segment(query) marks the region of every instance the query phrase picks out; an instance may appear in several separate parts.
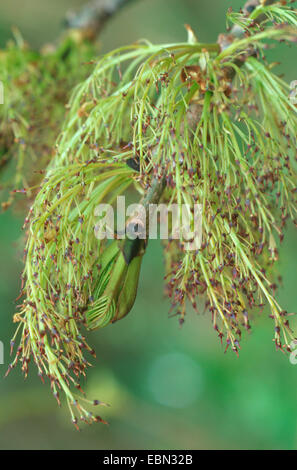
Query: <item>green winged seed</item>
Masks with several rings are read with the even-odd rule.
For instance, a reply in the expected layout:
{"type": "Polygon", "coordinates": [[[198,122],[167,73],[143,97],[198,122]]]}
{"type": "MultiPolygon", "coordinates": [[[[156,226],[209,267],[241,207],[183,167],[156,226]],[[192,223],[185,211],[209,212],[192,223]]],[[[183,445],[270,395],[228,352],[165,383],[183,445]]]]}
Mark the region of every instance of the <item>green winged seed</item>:
{"type": "Polygon", "coordinates": [[[117,307],[116,314],[113,320],[114,321],[120,320],[128,314],[134,305],[137,293],[140,272],[142,260],[142,256],[136,256],[131,262],[128,267],[124,283],[117,303],[117,307]]]}
{"type": "MultiPolygon", "coordinates": [[[[126,245],[129,247],[136,242],[127,239],[121,247],[116,240],[111,243],[103,253],[101,265],[101,272],[93,294],[94,300],[87,310],[86,315],[86,320],[87,328],[91,330],[105,327],[110,323],[118,320],[127,315],[133,306],[136,298],[142,257],[140,254],[136,255],[136,249],[132,250],[134,255],[131,259],[131,261],[127,261],[125,254],[128,251],[124,249],[126,245]]],[[[144,253],[143,247],[141,245],[141,253],[144,253]]]]}
{"type": "Polygon", "coordinates": [[[112,320],[116,311],[116,303],[128,268],[123,255],[119,248],[117,246],[117,253],[106,266],[102,274],[94,291],[94,301],[88,309],[86,313],[86,322],[88,329],[92,330],[103,327],[110,323],[112,320]]]}

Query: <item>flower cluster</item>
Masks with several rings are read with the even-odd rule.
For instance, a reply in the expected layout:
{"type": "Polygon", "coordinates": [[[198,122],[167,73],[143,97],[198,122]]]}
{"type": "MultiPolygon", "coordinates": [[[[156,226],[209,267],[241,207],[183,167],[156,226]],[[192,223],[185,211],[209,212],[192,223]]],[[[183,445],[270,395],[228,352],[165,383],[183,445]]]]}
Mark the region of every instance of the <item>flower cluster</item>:
{"type": "Polygon", "coordinates": [[[4,102],[0,107],[0,185],[2,209],[7,209],[11,204],[17,192],[25,193],[33,199],[35,187],[40,182],[44,169],[53,157],[52,146],[60,131],[65,114],[65,105],[69,98],[69,92],[78,81],[86,77],[89,68],[84,64],[92,58],[96,50],[96,45],[85,41],[78,42],[69,35],[65,36],[57,46],[51,45],[46,46],[40,51],[32,50],[23,39],[18,31],[14,30],[14,41],[9,42],[6,49],[0,51],[0,73],[4,94],[4,102]]]}
{"type": "MultiPolygon", "coordinates": [[[[165,247],[166,291],[171,299],[173,310],[183,323],[188,301],[198,311],[197,297],[205,297],[214,328],[221,339],[237,353],[242,329],[250,330],[250,310],[268,304],[275,324],[274,338],[277,348],[288,348],[292,334],[286,313],[278,304],[274,294],[276,286],[270,279],[271,264],[277,259],[277,238],[283,239],[286,220],[296,218],[296,108],[289,100],[289,87],[273,72],[264,55],[268,40],[291,40],[296,38],[296,12],[285,6],[265,7],[268,18],[260,28],[256,15],[263,15],[263,5],[253,11],[252,23],[243,16],[228,15],[244,29],[244,34],[225,45],[216,44],[186,43],[157,46],[146,42],[113,51],[100,59],[89,77],[73,91],[68,116],[55,148],[55,154],[26,220],[27,240],[22,292],[24,299],[16,317],[23,335],[12,368],[21,359],[23,371],[27,374],[29,361],[32,356],[41,376],[48,375],[55,397],[61,389],[65,394],[75,423],[77,414],[87,422],[101,420],[86,410],[70,386],[80,388],[78,375],[84,374],[88,363],[82,351],[93,353],[79,329],[105,326],[114,320],[126,298],[120,296],[119,291],[125,284],[127,269],[117,251],[110,259],[106,254],[109,249],[92,235],[95,223],[93,211],[99,202],[113,203],[118,195],[127,193],[146,195],[154,182],[162,187],[162,202],[192,205],[197,202],[202,204],[203,243],[198,251],[184,251],[182,241],[169,240],[165,247]],[[114,266],[119,263],[118,278],[114,274],[114,266]]],[[[139,267],[137,262],[136,274],[129,279],[129,289],[134,291],[129,303],[131,309],[136,295],[139,267]]]]}

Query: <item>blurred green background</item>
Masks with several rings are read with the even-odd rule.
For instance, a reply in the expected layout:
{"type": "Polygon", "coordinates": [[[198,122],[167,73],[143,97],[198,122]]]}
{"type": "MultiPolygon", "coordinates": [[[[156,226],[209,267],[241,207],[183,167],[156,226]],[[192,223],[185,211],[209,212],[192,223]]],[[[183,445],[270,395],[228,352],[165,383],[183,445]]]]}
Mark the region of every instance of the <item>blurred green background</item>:
{"type": "MultiPolygon", "coordinates": [[[[224,354],[207,314],[200,316],[189,314],[185,325],[180,330],[176,318],[168,319],[169,304],[163,297],[162,287],[163,277],[162,252],[158,241],[151,242],[144,261],[138,297],[132,312],[125,320],[91,335],[90,342],[95,346],[97,357],[84,388],[90,396],[106,401],[113,406],[100,412],[111,424],[106,426],[100,424],[85,428],[78,434],[71,425],[66,408],[59,409],[46,384],[42,385],[32,368],[30,377],[25,383],[19,370],[13,371],[7,379],[3,378],[9,362],[9,341],[15,329],[11,319],[15,308],[14,299],[18,296],[22,246],[20,239],[24,214],[0,213],[0,339],[5,343],[5,365],[0,365],[0,449],[277,449],[297,449],[297,367],[290,364],[288,356],[276,351],[272,342],[273,324],[266,310],[261,317],[256,313],[252,333],[243,338],[239,359],[231,351],[224,354]]],[[[225,12],[229,6],[240,8],[241,1],[203,0],[137,0],[107,24],[101,38],[103,52],[141,38],[147,38],[153,42],[174,42],[187,39],[183,24],[190,23],[202,42],[213,41],[225,27],[225,12]]],[[[12,0],[0,5],[0,48],[6,44],[12,24],[18,26],[25,38],[35,47],[55,39],[59,33],[66,11],[85,2],[78,0],[26,0],[12,0]]],[[[283,279],[283,286],[279,291],[279,299],[286,310],[293,312],[296,308],[296,231],[290,226],[286,238],[281,248],[279,266],[283,279]]],[[[277,70],[284,73],[287,80],[297,79],[296,50],[281,47],[269,52],[271,59],[283,61],[277,70]]]]}

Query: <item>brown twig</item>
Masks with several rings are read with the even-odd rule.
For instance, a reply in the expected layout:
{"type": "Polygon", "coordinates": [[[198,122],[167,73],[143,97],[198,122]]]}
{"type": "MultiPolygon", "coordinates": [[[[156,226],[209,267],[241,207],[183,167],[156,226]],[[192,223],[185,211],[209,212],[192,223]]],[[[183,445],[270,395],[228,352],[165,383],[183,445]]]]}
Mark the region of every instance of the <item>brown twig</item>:
{"type": "Polygon", "coordinates": [[[82,7],[80,11],[77,12],[69,11],[66,17],[66,26],[67,28],[79,30],[85,38],[94,39],[102,30],[108,20],[109,20],[125,6],[135,0],[92,0],[82,7]]]}

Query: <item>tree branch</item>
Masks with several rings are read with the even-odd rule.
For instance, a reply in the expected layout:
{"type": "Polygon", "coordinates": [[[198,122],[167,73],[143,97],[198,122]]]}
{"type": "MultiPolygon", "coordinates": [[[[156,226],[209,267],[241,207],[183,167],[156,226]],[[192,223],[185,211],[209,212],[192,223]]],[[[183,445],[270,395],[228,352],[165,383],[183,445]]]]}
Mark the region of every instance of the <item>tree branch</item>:
{"type": "Polygon", "coordinates": [[[93,39],[101,32],[107,21],[121,10],[122,8],[136,0],[93,0],[84,5],[79,12],[69,11],[65,20],[67,28],[80,30],[84,36],[93,39]]]}

